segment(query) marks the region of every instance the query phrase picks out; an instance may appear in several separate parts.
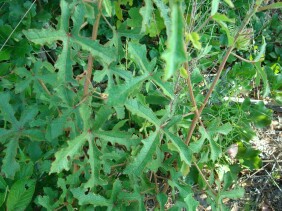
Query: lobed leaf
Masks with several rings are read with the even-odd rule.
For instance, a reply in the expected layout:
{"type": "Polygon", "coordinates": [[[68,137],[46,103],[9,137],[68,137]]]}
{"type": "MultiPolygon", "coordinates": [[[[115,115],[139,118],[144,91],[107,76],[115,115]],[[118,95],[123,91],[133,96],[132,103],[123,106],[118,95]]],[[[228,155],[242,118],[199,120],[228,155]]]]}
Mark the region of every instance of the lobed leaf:
{"type": "Polygon", "coordinates": [[[142,174],[142,172],[148,163],[152,161],[152,157],[153,155],[156,151],[156,149],[159,143],[158,135],[158,131],[154,131],[156,132],[151,133],[148,138],[147,138],[142,141],[143,145],[142,149],[141,150],[138,154],[134,160],[124,171],[124,173],[129,174],[134,174],[137,176],[142,174]]]}
{"type": "Polygon", "coordinates": [[[171,35],[168,39],[168,47],[162,55],[162,57],[165,61],[166,63],[164,76],[164,80],[168,80],[176,71],[180,66],[186,59],[186,54],[184,50],[183,31],[184,27],[182,14],[179,3],[174,3],[172,10],[172,20],[171,35]]]}
{"type": "Polygon", "coordinates": [[[111,87],[108,92],[109,93],[108,100],[108,105],[113,106],[124,105],[125,102],[130,93],[131,93],[139,86],[141,82],[145,81],[148,77],[149,75],[145,73],[140,76],[135,77],[121,85],[111,87]]]}
{"type": "Polygon", "coordinates": [[[78,204],[81,205],[94,205],[94,207],[99,206],[111,206],[112,204],[110,200],[103,197],[103,196],[95,194],[96,193],[90,192],[86,194],[86,190],[82,189],[84,188],[78,187],[80,188],[72,188],[71,191],[74,197],[78,200],[78,204]]]}
{"type": "Polygon", "coordinates": [[[62,31],[64,30],[59,30],[57,31],[53,29],[30,29],[28,30],[24,30],[23,32],[26,37],[31,41],[36,44],[42,45],[47,44],[52,44],[56,42],[58,40],[64,40],[67,36],[66,32],[62,31]]]}
{"type": "Polygon", "coordinates": [[[191,166],[192,156],[192,152],[182,140],[178,137],[171,133],[167,130],[165,129],[164,131],[167,136],[172,142],[174,146],[175,146],[179,153],[181,158],[187,165],[191,166]]]}
{"type": "Polygon", "coordinates": [[[141,32],[145,33],[146,29],[150,24],[152,17],[153,10],[154,10],[152,1],[150,0],[145,0],[145,6],[140,9],[140,14],[141,14],[143,18],[142,23],[141,32]]]}
{"type": "Polygon", "coordinates": [[[160,14],[164,21],[164,23],[166,27],[166,33],[169,38],[171,31],[171,20],[169,16],[170,10],[170,8],[161,0],[153,0],[160,12],[160,14]]]}
{"type": "Polygon", "coordinates": [[[158,127],[161,125],[161,121],[157,118],[154,112],[148,107],[140,103],[139,102],[137,99],[130,99],[126,101],[125,105],[128,110],[133,114],[137,114],[136,115],[146,119],[147,120],[152,123],[157,127],[158,127]]]}
{"type": "Polygon", "coordinates": [[[68,146],[60,149],[55,155],[56,160],[54,161],[53,162],[51,166],[50,173],[48,174],[55,173],[59,173],[64,170],[68,170],[67,171],[70,169],[70,165],[75,156],[81,154],[81,149],[84,144],[85,144],[86,140],[90,134],[87,132],[85,132],[78,136],[74,139],[68,142],[68,146]]]}
{"type": "Polygon", "coordinates": [[[127,149],[131,149],[129,148],[133,145],[135,145],[139,143],[135,141],[137,140],[130,139],[132,135],[129,133],[118,131],[106,131],[96,130],[98,131],[94,131],[94,136],[98,137],[99,138],[108,142],[111,142],[112,144],[117,143],[117,144],[126,146],[127,149]]]}

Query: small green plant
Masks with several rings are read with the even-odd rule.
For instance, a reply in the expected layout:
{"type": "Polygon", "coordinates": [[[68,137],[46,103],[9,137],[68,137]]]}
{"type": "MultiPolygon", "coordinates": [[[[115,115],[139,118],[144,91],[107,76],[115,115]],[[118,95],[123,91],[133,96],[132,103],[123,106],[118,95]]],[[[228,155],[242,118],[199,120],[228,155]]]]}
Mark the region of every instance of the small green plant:
{"type": "Polygon", "coordinates": [[[2,44],[0,55],[0,113],[0,147],[1,151],[0,204],[2,210],[75,210],[145,210],[148,199],[153,199],[157,210],[166,210],[169,196],[172,202],[170,210],[195,210],[199,205],[196,195],[197,190],[204,191],[213,210],[228,210],[222,199],[229,198],[234,199],[243,197],[245,191],[236,183],[239,172],[244,168],[255,169],[260,167],[259,151],[253,149],[249,142],[255,134],[251,126],[264,127],[270,124],[272,112],[261,103],[253,105],[248,97],[254,87],[263,86],[260,95],[273,97],[278,103],[281,89],[281,70],[276,70],[281,64],[280,58],[274,61],[267,60],[267,36],[260,31],[266,10],[282,8],[281,2],[263,6],[262,0],[246,3],[242,1],[147,0],[143,1],[122,0],[116,1],[105,0],[89,1],[78,0],[44,1],[18,1],[1,1],[0,39],[2,44]],[[243,103],[233,102],[232,97],[246,97],[243,103]],[[230,145],[235,150],[230,157],[230,145]]]}

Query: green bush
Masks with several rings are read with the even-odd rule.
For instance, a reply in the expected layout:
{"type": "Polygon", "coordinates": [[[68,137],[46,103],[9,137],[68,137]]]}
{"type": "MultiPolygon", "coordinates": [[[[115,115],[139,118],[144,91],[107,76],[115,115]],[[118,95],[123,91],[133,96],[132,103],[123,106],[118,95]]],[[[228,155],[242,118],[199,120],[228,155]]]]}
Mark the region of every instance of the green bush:
{"type": "Polygon", "coordinates": [[[258,169],[261,164],[258,151],[253,149],[249,143],[255,134],[252,126],[265,127],[271,123],[272,111],[266,108],[263,103],[253,104],[250,100],[254,87],[259,90],[260,99],[268,97],[281,104],[281,42],[281,26],[277,25],[280,12],[270,18],[268,10],[282,8],[281,2],[265,5],[259,0],[252,2],[224,0],[195,1],[191,0],[147,0],[143,1],[123,0],[64,0],[58,1],[39,0],[35,1],[5,0],[1,3],[0,36],[1,49],[0,54],[0,161],[1,165],[0,184],[0,210],[94,210],[145,210],[149,199],[153,199],[155,210],[168,209],[168,200],[172,210],[195,210],[198,205],[197,192],[204,192],[207,196],[207,202],[216,210],[228,209],[222,201],[225,197],[233,199],[243,197],[245,191],[237,183],[238,174],[243,169],[258,169]],[[238,97],[246,99],[242,103],[231,100],[238,97]]]}

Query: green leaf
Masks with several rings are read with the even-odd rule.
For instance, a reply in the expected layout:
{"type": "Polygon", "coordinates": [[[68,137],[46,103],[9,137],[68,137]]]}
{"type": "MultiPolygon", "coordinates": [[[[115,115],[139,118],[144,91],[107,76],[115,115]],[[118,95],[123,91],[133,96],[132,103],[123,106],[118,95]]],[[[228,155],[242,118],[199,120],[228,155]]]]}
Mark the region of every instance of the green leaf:
{"type": "Polygon", "coordinates": [[[164,82],[161,78],[162,73],[159,72],[155,74],[151,77],[154,82],[155,83],[161,88],[164,94],[172,99],[174,98],[174,93],[172,84],[168,82],[164,82]]]}
{"type": "Polygon", "coordinates": [[[245,188],[238,187],[240,188],[232,189],[234,190],[220,192],[219,196],[221,200],[222,199],[227,198],[231,199],[235,199],[242,198],[243,197],[245,192],[244,189],[245,188]]]}
{"type": "Polygon", "coordinates": [[[6,120],[10,122],[14,127],[18,126],[18,122],[14,115],[15,111],[14,110],[10,104],[9,102],[10,100],[10,94],[8,93],[0,93],[0,109],[2,112],[2,114],[6,120]]]}
{"type": "Polygon", "coordinates": [[[67,172],[70,168],[71,161],[77,156],[75,155],[79,155],[82,153],[81,149],[84,144],[85,144],[86,140],[91,134],[87,132],[85,132],[83,133],[74,139],[68,142],[68,146],[59,150],[55,155],[56,159],[52,164],[51,166],[50,173],[59,173],[63,170],[67,170],[67,172]]]}
{"type": "Polygon", "coordinates": [[[118,1],[114,2],[115,14],[120,21],[124,20],[123,19],[122,8],[121,10],[120,5],[121,7],[120,2],[116,2],[118,1]]]}
{"type": "Polygon", "coordinates": [[[271,124],[273,111],[270,109],[266,108],[263,102],[259,102],[258,104],[254,105],[251,106],[250,111],[250,117],[252,121],[255,125],[256,127],[263,128],[268,126],[271,124]]]}
{"type": "Polygon", "coordinates": [[[212,16],[217,13],[220,1],[221,0],[212,0],[211,12],[211,16],[212,16]]]}
{"type": "Polygon", "coordinates": [[[128,51],[130,55],[130,56],[135,63],[138,64],[139,67],[143,73],[146,72],[152,72],[153,68],[155,67],[156,61],[149,62],[146,56],[147,52],[146,46],[144,45],[134,43],[130,42],[128,45],[128,51]]]}
{"type": "Polygon", "coordinates": [[[157,199],[160,206],[160,211],[164,211],[165,210],[165,206],[167,202],[168,198],[166,194],[162,193],[160,193],[157,195],[157,199]]]}
{"type": "Polygon", "coordinates": [[[161,17],[163,18],[165,26],[166,26],[166,33],[169,38],[171,31],[170,27],[171,29],[171,20],[169,16],[170,12],[170,8],[162,1],[164,0],[153,0],[157,7],[160,12],[161,17]]]}
{"type": "Polygon", "coordinates": [[[193,152],[194,153],[199,153],[203,145],[205,140],[210,138],[209,137],[209,136],[206,131],[202,126],[199,127],[199,131],[201,134],[201,138],[198,140],[194,142],[190,143],[189,147],[193,152]]]}
{"type": "Polygon", "coordinates": [[[94,205],[94,207],[99,206],[111,206],[112,204],[110,200],[103,197],[104,196],[98,195],[96,194],[91,192],[87,193],[87,190],[83,190],[85,189],[78,187],[80,188],[72,188],[71,191],[75,199],[76,198],[78,201],[79,205],[94,205]]]}
{"type": "Polygon", "coordinates": [[[152,157],[155,152],[158,145],[159,144],[158,131],[153,132],[155,133],[151,133],[149,137],[143,140],[142,139],[143,146],[141,150],[136,157],[132,163],[125,169],[124,173],[129,174],[141,175],[143,170],[146,166],[148,163],[152,161],[152,157]]]}
{"type": "Polygon", "coordinates": [[[187,206],[188,211],[189,210],[197,210],[197,208],[199,204],[199,203],[198,201],[194,199],[193,194],[194,193],[189,193],[184,199],[185,202],[187,206]]]}
{"type": "Polygon", "coordinates": [[[27,123],[29,123],[33,120],[34,120],[39,111],[38,112],[38,107],[35,105],[31,107],[26,107],[24,111],[22,112],[19,122],[20,127],[25,127],[23,126],[27,123]]]}
{"type": "Polygon", "coordinates": [[[190,40],[195,48],[199,50],[202,48],[201,42],[199,41],[200,39],[200,37],[198,33],[196,32],[192,32],[191,34],[190,32],[187,36],[187,40],[190,40]]]}
{"type": "Polygon", "coordinates": [[[168,47],[162,55],[162,57],[165,61],[166,63],[164,76],[164,80],[168,80],[176,71],[180,66],[186,59],[186,54],[184,48],[183,31],[184,27],[182,13],[179,4],[175,3],[174,4],[172,10],[172,20],[171,35],[168,39],[168,47]]]}
{"type": "Polygon", "coordinates": [[[141,82],[145,81],[148,77],[149,75],[145,73],[140,76],[135,77],[121,85],[116,86],[112,86],[109,90],[108,102],[106,103],[111,106],[124,105],[125,102],[130,93],[131,93],[139,86],[141,82]]]}
{"type": "Polygon", "coordinates": [[[182,140],[178,137],[174,135],[167,130],[165,129],[164,131],[167,136],[172,142],[174,146],[175,146],[179,153],[181,158],[187,165],[191,166],[192,156],[192,152],[182,140]]]}
{"type": "Polygon", "coordinates": [[[152,15],[154,8],[153,9],[153,4],[151,0],[145,0],[145,6],[140,9],[140,13],[142,16],[143,17],[142,24],[141,32],[145,32],[147,27],[149,26],[152,19],[152,15]]]}
{"type": "Polygon", "coordinates": [[[269,5],[263,6],[258,9],[258,12],[271,9],[278,9],[282,8],[282,2],[276,2],[278,3],[274,3],[269,5]]]}
{"type": "Polygon", "coordinates": [[[5,181],[1,175],[0,177],[0,207],[2,207],[2,204],[5,202],[7,194],[8,188],[8,187],[5,181]]]}
{"type": "Polygon", "coordinates": [[[71,39],[72,41],[78,44],[82,47],[83,50],[89,51],[92,55],[96,59],[103,64],[103,65],[108,66],[114,61],[116,60],[116,52],[114,48],[109,46],[106,47],[100,44],[99,43],[98,41],[94,41],[83,37],[77,36],[74,35],[71,39]]]}
{"type": "Polygon", "coordinates": [[[131,114],[136,114],[136,115],[146,119],[147,120],[152,123],[157,127],[159,127],[161,123],[161,122],[156,116],[154,112],[148,107],[140,103],[139,102],[137,99],[129,99],[125,104],[126,108],[131,112],[133,113],[131,114]]]}
{"type": "Polygon", "coordinates": [[[124,106],[115,106],[114,108],[116,112],[117,118],[120,119],[124,119],[125,117],[125,110],[124,106]]]}
{"type": "Polygon", "coordinates": [[[92,109],[91,104],[92,98],[90,95],[85,102],[79,107],[79,112],[83,122],[83,129],[84,131],[88,131],[90,129],[90,125],[91,121],[90,121],[92,113],[92,109]]]}
{"type": "Polygon", "coordinates": [[[100,160],[101,152],[100,152],[95,144],[93,139],[89,138],[88,137],[88,142],[89,146],[88,153],[89,157],[88,162],[90,166],[91,170],[91,173],[90,178],[86,184],[83,187],[93,189],[95,186],[100,185],[106,185],[107,183],[108,182],[104,181],[99,177],[101,164],[100,165],[100,160]]]}
{"type": "Polygon", "coordinates": [[[200,68],[195,68],[192,73],[191,76],[191,81],[193,84],[197,84],[203,81],[204,79],[204,78],[199,69],[200,68]]]}
{"type": "Polygon", "coordinates": [[[234,8],[234,4],[233,4],[232,0],[224,0],[229,6],[230,8],[234,8]]]}
{"type": "Polygon", "coordinates": [[[35,180],[27,180],[23,179],[25,180],[19,180],[14,183],[11,188],[7,199],[7,210],[20,210],[24,211],[31,201],[35,190],[35,180]]]}
{"type": "Polygon", "coordinates": [[[210,139],[209,142],[210,142],[211,154],[211,159],[215,162],[220,155],[221,153],[221,149],[219,145],[212,139],[210,139]]]}
{"type": "Polygon", "coordinates": [[[208,128],[208,130],[212,135],[218,133],[225,135],[227,135],[232,129],[232,125],[229,123],[225,123],[227,124],[224,124],[218,127],[219,126],[216,126],[208,128]]]}
{"type": "Polygon", "coordinates": [[[10,139],[7,145],[6,146],[5,155],[2,162],[3,162],[2,165],[1,172],[5,174],[6,178],[8,178],[13,179],[16,173],[20,168],[20,166],[16,159],[18,148],[19,144],[18,139],[10,139]]]}
{"type": "Polygon", "coordinates": [[[263,83],[263,97],[265,97],[269,95],[271,91],[270,88],[269,82],[267,76],[267,75],[263,67],[261,67],[261,63],[256,63],[254,64],[258,73],[257,77],[260,82],[260,79],[262,79],[263,83]]]}
{"type": "Polygon", "coordinates": [[[61,0],[60,2],[61,14],[60,19],[61,23],[60,21],[61,26],[60,24],[60,29],[66,32],[68,32],[69,28],[69,21],[71,9],[69,5],[66,1],[67,0],[61,0]]]}
{"type": "Polygon", "coordinates": [[[100,129],[113,113],[114,112],[112,108],[109,106],[105,105],[105,106],[100,107],[99,111],[95,112],[95,120],[93,124],[93,129],[96,130],[100,129]]]}
{"type": "Polygon", "coordinates": [[[226,22],[235,23],[235,19],[234,18],[232,19],[228,18],[226,15],[218,13],[217,13],[213,15],[212,18],[213,19],[218,22],[221,21],[226,22]]]}
{"type": "Polygon", "coordinates": [[[72,31],[71,32],[72,35],[79,35],[79,32],[82,25],[84,21],[85,10],[85,6],[81,3],[75,6],[74,14],[72,15],[73,27],[72,31]]]}
{"type": "Polygon", "coordinates": [[[219,22],[218,23],[226,34],[226,35],[228,39],[228,46],[231,46],[232,45],[234,41],[234,37],[232,37],[229,29],[227,25],[223,21],[215,20],[215,21],[219,22]]]}
{"type": "Polygon", "coordinates": [[[132,139],[129,138],[131,138],[131,134],[129,133],[118,131],[106,131],[96,130],[98,131],[94,131],[94,136],[98,137],[99,138],[108,142],[110,142],[113,144],[117,143],[117,144],[126,146],[127,149],[130,149],[131,146],[134,145],[138,144],[137,139],[136,140],[132,139]]]}
{"type": "Polygon", "coordinates": [[[262,46],[261,44],[260,49],[258,54],[255,58],[254,61],[260,61],[261,59],[262,58],[263,58],[265,54],[266,48],[267,43],[265,42],[265,38],[266,37],[262,36],[262,46]]]}
{"type": "Polygon", "coordinates": [[[49,28],[50,29],[34,29],[24,30],[23,32],[24,34],[28,39],[36,44],[44,45],[45,44],[52,44],[58,40],[62,40],[66,38],[67,37],[66,32],[65,32],[61,30],[57,31],[53,29],[49,28]]]}
{"type": "MultiPolygon", "coordinates": [[[[112,15],[112,9],[113,11],[112,2],[109,0],[104,0],[103,3],[103,8],[105,8],[106,14],[107,17],[111,17],[112,15]]],[[[114,3],[116,3],[115,1],[114,3]]]]}

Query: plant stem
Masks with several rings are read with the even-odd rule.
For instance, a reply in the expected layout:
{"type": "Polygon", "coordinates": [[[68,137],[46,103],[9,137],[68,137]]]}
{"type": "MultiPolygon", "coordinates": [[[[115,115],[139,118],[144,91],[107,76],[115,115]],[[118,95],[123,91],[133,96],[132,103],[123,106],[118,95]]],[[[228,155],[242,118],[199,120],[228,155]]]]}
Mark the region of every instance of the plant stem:
{"type": "Polygon", "coordinates": [[[199,172],[204,181],[210,190],[214,195],[215,197],[217,194],[213,189],[206,178],[205,177],[201,170],[195,161],[193,161],[193,163],[199,172]]]}
{"type": "Polygon", "coordinates": [[[251,10],[249,12],[246,16],[243,22],[243,23],[237,32],[234,38],[233,44],[228,48],[226,53],[218,69],[218,71],[214,80],[213,81],[211,86],[208,92],[202,105],[199,110],[199,114],[195,116],[193,120],[187,135],[186,141],[186,145],[190,144],[189,143],[196,126],[198,120],[210,97],[218,81],[223,70],[227,60],[229,57],[240,34],[245,27],[249,22],[251,18],[256,12],[259,6],[259,4],[255,4],[254,8],[251,10]]]}
{"type": "MultiPolygon", "coordinates": [[[[93,66],[93,61],[94,59],[92,55],[90,54],[88,58],[88,65],[86,75],[84,87],[84,96],[88,96],[87,95],[89,91],[89,84],[91,83],[91,79],[93,66]]],[[[94,23],[92,31],[92,40],[96,40],[97,38],[98,30],[100,19],[102,12],[102,1],[104,0],[99,0],[98,5],[98,11],[99,11],[96,17],[95,23],[94,23]]]]}
{"type": "Polygon", "coordinates": [[[231,53],[232,55],[241,60],[248,63],[255,63],[258,61],[254,61],[248,60],[232,52],[231,53]]]}
{"type": "MultiPolygon", "coordinates": [[[[85,81],[84,88],[84,94],[81,102],[85,102],[87,98],[89,95],[89,84],[91,83],[91,79],[93,66],[93,56],[90,54],[89,53],[88,60],[88,64],[85,81]]],[[[95,23],[94,23],[92,31],[92,40],[96,40],[97,38],[99,24],[102,11],[102,1],[104,0],[99,0],[98,5],[98,11],[99,11],[96,17],[95,23]]],[[[73,171],[74,173],[78,171],[79,168],[77,164],[74,164],[73,167],[73,171]]]]}
{"type": "Polygon", "coordinates": [[[199,114],[200,116],[198,109],[195,98],[193,92],[193,87],[191,81],[190,73],[189,68],[187,60],[184,64],[184,66],[186,70],[188,76],[186,80],[188,88],[189,93],[192,103],[193,107],[195,110],[195,112],[194,112],[196,116],[198,116],[199,121],[202,127],[204,128],[204,126],[202,122],[199,117],[200,117],[199,114]]]}

